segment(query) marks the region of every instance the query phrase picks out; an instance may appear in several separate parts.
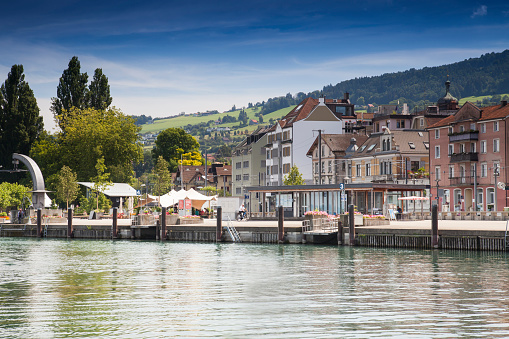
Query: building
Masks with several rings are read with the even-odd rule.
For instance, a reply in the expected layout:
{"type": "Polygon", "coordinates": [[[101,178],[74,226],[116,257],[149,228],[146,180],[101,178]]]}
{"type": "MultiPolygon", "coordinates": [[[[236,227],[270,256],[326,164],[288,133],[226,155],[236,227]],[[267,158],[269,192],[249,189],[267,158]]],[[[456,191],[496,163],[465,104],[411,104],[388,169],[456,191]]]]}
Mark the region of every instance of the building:
{"type": "Polygon", "coordinates": [[[432,193],[437,198],[440,211],[497,211],[507,206],[507,193],[504,189],[507,182],[509,149],[507,148],[509,127],[508,123],[509,115],[509,106],[506,101],[502,101],[500,105],[480,108],[468,102],[453,114],[428,127],[430,138],[430,158],[432,193]]]}
{"type": "Polygon", "coordinates": [[[344,183],[344,179],[347,175],[346,160],[347,156],[354,154],[358,149],[358,145],[363,144],[369,137],[357,134],[321,134],[321,140],[317,137],[308,151],[307,156],[312,158],[313,178],[313,184],[333,184],[344,183]]]}
{"type": "Polygon", "coordinates": [[[204,187],[209,186],[216,187],[218,191],[221,190],[227,194],[231,192],[231,165],[217,164],[208,165],[206,170],[204,165],[198,166],[189,166],[191,165],[178,166],[177,172],[172,174],[173,182],[177,189],[183,188],[183,189],[188,190],[192,188],[199,190],[204,187]],[[207,176],[205,176],[205,171],[207,171],[207,176]]]}
{"type": "Polygon", "coordinates": [[[270,127],[258,127],[253,133],[248,136],[233,149],[232,156],[232,195],[237,196],[245,197],[245,207],[250,211],[257,211],[261,212],[261,198],[259,194],[249,195],[245,188],[252,186],[258,186],[265,185],[266,181],[266,157],[267,133],[270,127]]]}
{"type": "Polygon", "coordinates": [[[312,168],[306,153],[320,131],[329,134],[341,134],[352,130],[352,126],[357,126],[357,120],[354,111],[354,105],[350,103],[348,93],[345,93],[344,99],[306,98],[269,130],[267,134],[266,157],[266,185],[277,186],[282,184],[284,175],[288,173],[293,165],[297,166],[306,183],[313,183],[312,168]]]}

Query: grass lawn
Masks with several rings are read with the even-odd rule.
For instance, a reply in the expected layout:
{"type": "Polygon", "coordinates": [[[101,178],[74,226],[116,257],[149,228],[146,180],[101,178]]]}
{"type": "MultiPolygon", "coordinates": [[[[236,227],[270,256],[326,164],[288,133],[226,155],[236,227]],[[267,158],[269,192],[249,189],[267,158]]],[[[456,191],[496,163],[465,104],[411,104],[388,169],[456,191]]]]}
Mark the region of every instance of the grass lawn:
{"type": "MultiPolygon", "coordinates": [[[[463,98],[459,100],[459,105],[463,105],[464,104],[468,101],[474,104],[475,104],[479,101],[480,103],[485,98],[490,98],[494,95],[487,95],[485,96],[472,96],[463,98]]],[[[509,94],[500,94],[501,97],[504,97],[505,95],[509,96],[509,94]]]]}

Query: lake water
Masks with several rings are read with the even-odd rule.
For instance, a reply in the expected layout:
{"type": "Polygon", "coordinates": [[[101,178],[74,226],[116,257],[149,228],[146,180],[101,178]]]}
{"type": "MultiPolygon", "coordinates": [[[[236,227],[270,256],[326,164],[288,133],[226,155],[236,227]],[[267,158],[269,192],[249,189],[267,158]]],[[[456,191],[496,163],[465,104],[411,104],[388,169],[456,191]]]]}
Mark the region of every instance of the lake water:
{"type": "Polygon", "coordinates": [[[509,268],[506,253],[453,252],[291,245],[218,244],[118,241],[101,241],[0,238],[0,338],[160,338],[164,337],[279,338],[360,338],[389,337],[410,338],[509,337],[509,268]]]}

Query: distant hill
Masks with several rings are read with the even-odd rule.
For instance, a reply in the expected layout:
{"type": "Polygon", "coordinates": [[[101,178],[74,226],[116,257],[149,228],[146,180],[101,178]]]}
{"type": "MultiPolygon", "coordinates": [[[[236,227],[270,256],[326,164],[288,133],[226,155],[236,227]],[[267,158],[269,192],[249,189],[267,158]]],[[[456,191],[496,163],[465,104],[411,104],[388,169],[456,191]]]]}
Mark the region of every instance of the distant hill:
{"type": "Polygon", "coordinates": [[[509,92],[509,50],[499,53],[489,53],[477,58],[473,58],[447,65],[432,67],[425,67],[419,70],[413,69],[401,72],[384,74],[379,76],[358,78],[341,82],[335,85],[331,85],[323,87],[323,94],[330,98],[341,98],[345,92],[349,92],[351,101],[358,104],[359,98],[363,97],[365,103],[386,104],[399,99],[401,103],[405,102],[411,105],[421,101],[427,101],[434,102],[445,94],[444,84],[448,75],[451,82],[451,94],[459,99],[464,97],[490,95],[509,92]]]}

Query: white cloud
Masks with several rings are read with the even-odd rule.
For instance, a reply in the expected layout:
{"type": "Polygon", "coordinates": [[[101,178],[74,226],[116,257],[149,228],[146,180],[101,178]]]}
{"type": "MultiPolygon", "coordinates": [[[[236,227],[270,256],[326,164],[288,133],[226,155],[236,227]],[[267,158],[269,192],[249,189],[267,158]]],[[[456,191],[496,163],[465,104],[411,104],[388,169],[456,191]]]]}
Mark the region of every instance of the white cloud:
{"type": "Polygon", "coordinates": [[[487,7],[486,5],[482,5],[472,12],[471,18],[474,18],[478,16],[486,16],[487,14],[487,7]]]}

